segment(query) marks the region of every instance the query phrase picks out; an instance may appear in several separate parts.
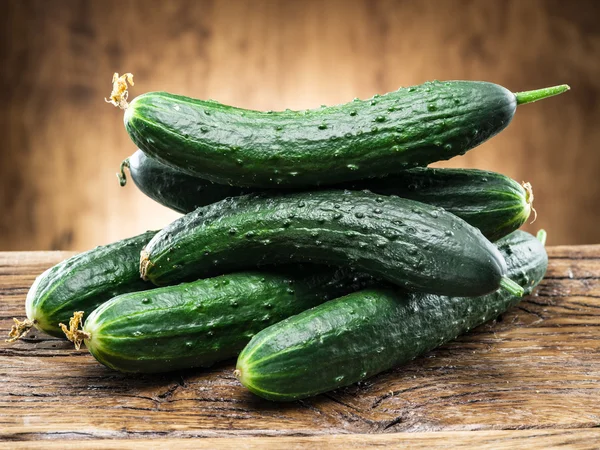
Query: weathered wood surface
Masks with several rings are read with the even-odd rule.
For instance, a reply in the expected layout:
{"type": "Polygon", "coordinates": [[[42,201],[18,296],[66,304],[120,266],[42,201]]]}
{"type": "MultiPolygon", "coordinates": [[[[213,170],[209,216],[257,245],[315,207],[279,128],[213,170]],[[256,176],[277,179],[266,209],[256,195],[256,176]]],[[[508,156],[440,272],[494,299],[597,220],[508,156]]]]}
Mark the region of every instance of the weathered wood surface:
{"type": "Polygon", "coordinates": [[[473,167],[498,171],[533,184],[539,218],[528,230],[547,229],[550,244],[587,244],[600,242],[599,176],[600,108],[600,0],[519,0],[304,0],[300,1],[254,0],[2,0],[0,19],[0,137],[0,250],[83,250],[166,225],[178,215],[143,196],[132,183],[121,189],[114,175],[121,161],[136,149],[123,128],[122,113],[102,100],[110,93],[112,72],[134,72],[135,82],[131,97],[157,89],[261,110],[318,107],[368,97],[429,80],[465,79],[493,81],[516,91],[569,82],[570,93],[520,108],[509,128],[479,148],[442,165],[473,167]]]}
{"type": "MultiPolygon", "coordinates": [[[[90,440],[80,440],[71,444],[62,440],[46,441],[42,444],[44,449],[52,449],[76,448],[80,450],[104,448],[121,448],[137,450],[158,449],[164,450],[181,449],[207,449],[234,450],[245,449],[249,450],[290,449],[347,450],[362,448],[428,450],[434,448],[470,449],[485,450],[511,450],[529,448],[549,449],[560,448],[597,450],[600,439],[600,429],[553,429],[549,430],[473,431],[405,433],[371,434],[343,434],[327,435],[259,438],[235,437],[226,439],[216,438],[191,439],[179,438],[153,438],[151,442],[146,439],[132,439],[122,440],[106,439],[101,442],[90,440]]],[[[37,448],[31,441],[21,442],[13,441],[5,447],[12,450],[37,448]]]]}
{"type": "MultiPolygon", "coordinates": [[[[125,441],[111,441],[110,445],[127,444],[131,449],[145,446],[138,438],[162,438],[154,443],[169,448],[169,439],[181,439],[176,445],[201,445],[184,438],[228,438],[225,448],[269,448],[322,444],[331,448],[365,445],[409,444],[417,448],[447,444],[493,448],[521,447],[534,444],[544,448],[566,443],[578,448],[597,448],[600,443],[600,246],[549,247],[551,261],[547,276],[535,293],[495,322],[487,324],[405,366],[399,367],[358,385],[304,401],[278,405],[263,401],[246,392],[232,375],[231,362],[211,369],[156,376],[129,376],[114,372],[98,364],[86,351],[75,351],[69,343],[34,332],[17,344],[0,343],[0,440],[54,439],[60,447],[66,439],[76,439],[79,447],[85,439],[129,439],[125,441]]],[[[0,330],[7,331],[13,316],[23,317],[25,294],[38,273],[69,254],[56,252],[0,253],[0,330]]],[[[212,440],[201,441],[209,448],[212,440]]]]}

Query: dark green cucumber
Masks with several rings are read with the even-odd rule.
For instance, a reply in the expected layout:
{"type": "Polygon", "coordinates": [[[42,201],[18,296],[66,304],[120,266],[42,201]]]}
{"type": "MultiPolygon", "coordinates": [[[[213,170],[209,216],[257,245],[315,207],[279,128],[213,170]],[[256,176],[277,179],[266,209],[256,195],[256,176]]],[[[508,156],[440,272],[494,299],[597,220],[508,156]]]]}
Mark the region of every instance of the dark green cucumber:
{"type": "MultiPolygon", "coordinates": [[[[533,195],[530,184],[526,183],[522,186],[512,179],[499,173],[474,169],[450,169],[416,168],[394,175],[339,185],[335,187],[359,190],[367,189],[379,194],[394,195],[441,207],[461,218],[471,225],[479,229],[488,240],[494,241],[519,228],[528,218],[532,209],[533,195]]],[[[130,168],[131,177],[140,190],[154,200],[170,208],[183,213],[191,212],[198,207],[210,204],[228,197],[246,194],[243,188],[215,184],[209,181],[185,173],[161,163],[138,150],[123,163],[130,168]]],[[[125,177],[123,173],[120,178],[124,186],[125,177]]]]}
{"type": "Polygon", "coordinates": [[[89,251],[74,256],[50,268],[38,276],[28,292],[26,300],[26,310],[28,321],[38,329],[54,336],[65,337],[58,323],[67,323],[75,311],[83,310],[90,311],[111,298],[120,294],[148,289],[153,287],[151,283],[145,282],[139,277],[139,252],[157,232],[149,231],[142,234],[107,245],[97,247],[89,251]]]}
{"type": "Polygon", "coordinates": [[[125,110],[124,120],[126,129],[134,143],[147,154],[184,171],[218,183],[254,187],[295,187],[337,183],[384,175],[454,157],[480,144],[504,129],[512,119],[517,105],[565,92],[568,85],[515,94],[494,83],[465,81],[429,82],[365,100],[358,100],[342,105],[303,111],[261,112],[232,107],[213,101],[203,101],[162,92],[146,93],[134,99],[125,110]]]}
{"type": "Polygon", "coordinates": [[[533,208],[533,192],[530,183],[520,184],[509,177],[495,172],[473,169],[454,169],[416,168],[399,174],[381,178],[365,180],[349,184],[348,189],[367,189],[382,195],[395,195],[443,208],[480,230],[490,241],[495,241],[518,229],[529,217],[533,208]]]}
{"type": "MultiPolygon", "coordinates": [[[[410,360],[501,314],[521,300],[503,290],[481,297],[457,298],[405,292],[391,289],[366,289],[326,303],[287,319],[259,332],[243,350],[238,359],[236,373],[243,385],[257,395],[271,400],[286,401],[304,398],[352,384],[410,360]]],[[[540,281],[546,272],[547,256],[542,244],[532,236],[522,231],[517,231],[496,243],[507,260],[510,278],[526,287],[528,294],[540,281]]]]}
{"type": "Polygon", "coordinates": [[[445,210],[418,202],[397,197],[385,197],[366,192],[333,190],[268,196],[254,195],[235,197],[201,208],[175,221],[158,233],[141,252],[140,270],[142,277],[158,285],[268,264],[304,262],[351,266],[409,289],[445,295],[481,295],[496,290],[501,284],[511,289],[504,260],[496,248],[475,228],[445,210]]]}
{"type": "Polygon", "coordinates": [[[255,333],[266,327],[325,301],[356,290],[373,283],[373,279],[363,275],[357,275],[350,270],[321,267],[301,270],[297,268],[274,272],[243,272],[142,292],[121,295],[103,304],[90,314],[79,336],[83,337],[87,348],[98,361],[109,367],[120,371],[154,373],[208,365],[236,356],[255,333]]]}
{"type": "Polygon", "coordinates": [[[185,213],[192,211],[198,207],[213,203],[228,197],[241,195],[248,193],[248,189],[218,184],[187,174],[164,164],[153,158],[147,156],[139,149],[122,163],[119,179],[122,186],[126,185],[126,178],[124,172],[125,167],[129,168],[130,174],[136,186],[146,195],[157,202],[178,212],[185,213]]]}

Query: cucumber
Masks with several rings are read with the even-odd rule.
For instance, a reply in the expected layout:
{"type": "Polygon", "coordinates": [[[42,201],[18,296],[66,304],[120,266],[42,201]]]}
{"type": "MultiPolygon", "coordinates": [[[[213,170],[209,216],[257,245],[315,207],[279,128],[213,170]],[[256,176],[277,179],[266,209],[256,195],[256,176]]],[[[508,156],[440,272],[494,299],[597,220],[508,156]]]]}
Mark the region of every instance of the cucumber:
{"type": "Polygon", "coordinates": [[[248,190],[237,187],[216,184],[211,182],[182,172],[145,155],[142,151],[138,150],[121,164],[121,172],[118,176],[122,187],[126,185],[126,179],[123,168],[128,168],[135,185],[146,195],[155,201],[180,213],[186,213],[192,211],[198,207],[210,204],[231,196],[238,196],[248,192],[248,190]]]}
{"type": "Polygon", "coordinates": [[[300,270],[298,268],[267,272],[243,272],[142,292],[123,294],[99,306],[87,319],[82,331],[76,333],[73,340],[84,339],[87,348],[98,361],[113,369],[125,372],[156,373],[201,366],[208,366],[218,361],[235,357],[255,333],[266,327],[325,301],[356,290],[373,283],[373,278],[354,274],[351,270],[322,267],[300,270]]]}
{"type": "MultiPolygon", "coordinates": [[[[486,238],[495,241],[517,229],[527,220],[532,210],[533,195],[530,183],[519,184],[507,176],[493,172],[474,169],[449,169],[415,168],[396,175],[336,185],[336,188],[359,190],[367,189],[379,194],[399,196],[441,207],[456,215],[481,231],[486,238]]],[[[178,212],[186,213],[228,197],[241,195],[245,193],[243,188],[216,184],[169,167],[147,156],[139,150],[122,163],[122,167],[129,167],[132,179],[141,191],[154,200],[178,212]]],[[[125,185],[125,176],[122,170],[120,184],[125,185]]]]}
{"type": "MultiPolygon", "coordinates": [[[[326,303],[289,318],[259,332],[242,351],[237,362],[236,374],[242,384],[255,394],[270,400],[287,401],[304,398],[352,384],[410,360],[501,314],[519,302],[519,298],[503,290],[481,297],[459,298],[404,292],[397,289],[373,288],[354,293],[326,303]]],[[[542,244],[532,236],[522,231],[517,231],[496,243],[507,260],[510,277],[525,286],[528,293],[541,281],[547,268],[547,256],[542,244]]]]}
{"type": "Polygon", "coordinates": [[[518,105],[561,93],[568,89],[567,85],[516,94],[494,83],[464,81],[428,83],[399,90],[364,101],[356,100],[347,104],[304,111],[260,112],[227,106],[214,101],[204,101],[162,92],[150,92],[137,97],[125,107],[124,121],[127,132],[135,144],[147,154],[184,171],[218,183],[252,187],[293,187],[332,184],[395,173],[416,166],[422,166],[462,154],[498,133],[509,124],[518,105]]]}
{"type": "Polygon", "coordinates": [[[26,307],[27,321],[17,322],[10,336],[17,340],[32,326],[53,336],[65,337],[59,325],[61,323],[67,323],[75,311],[84,310],[92,310],[104,302],[119,294],[153,288],[152,284],[142,280],[139,275],[138,265],[140,251],[157,232],[149,231],[142,234],[78,254],[48,269],[36,278],[26,297],[26,307]]]}
{"type": "Polygon", "coordinates": [[[516,230],[527,221],[532,211],[536,214],[532,204],[534,198],[531,183],[520,184],[509,177],[495,172],[473,169],[454,169],[416,168],[399,174],[381,178],[366,180],[348,184],[348,189],[368,189],[381,195],[395,195],[440,207],[457,216],[478,229],[491,241],[496,241],[516,230]]]}
{"type": "Polygon", "coordinates": [[[497,289],[502,285],[508,289],[516,288],[506,276],[506,265],[500,253],[479,231],[457,217],[439,208],[398,197],[385,197],[365,192],[332,190],[268,196],[254,195],[235,197],[201,208],[173,222],[157,234],[146,246],[141,255],[140,272],[143,278],[159,285],[243,269],[263,264],[306,262],[344,266],[351,265],[362,271],[412,290],[448,295],[480,296],[497,289]]]}

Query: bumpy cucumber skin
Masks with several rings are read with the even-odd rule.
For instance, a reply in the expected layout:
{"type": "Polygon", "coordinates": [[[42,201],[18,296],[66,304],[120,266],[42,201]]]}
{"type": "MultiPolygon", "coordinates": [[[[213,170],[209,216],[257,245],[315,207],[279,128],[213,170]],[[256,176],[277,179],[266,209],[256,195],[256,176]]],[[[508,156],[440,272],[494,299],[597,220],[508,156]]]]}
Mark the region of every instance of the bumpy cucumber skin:
{"type": "Polygon", "coordinates": [[[201,208],[173,222],[156,235],[143,250],[140,265],[141,276],[159,285],[267,264],[306,262],[355,267],[360,270],[412,290],[449,295],[481,295],[498,289],[501,277],[506,274],[506,265],[499,251],[476,229],[457,217],[439,208],[405,199],[354,191],[317,191],[273,196],[251,195],[232,198],[201,208]]]}
{"type": "Polygon", "coordinates": [[[371,277],[356,274],[350,270],[320,267],[302,270],[298,268],[275,272],[241,272],[153,290],[122,295],[103,304],[89,315],[83,330],[91,335],[85,342],[88,349],[99,362],[113,369],[125,372],[155,373],[208,365],[236,356],[255,333],[270,325],[328,300],[375,283],[371,277]]]}
{"type": "MultiPolygon", "coordinates": [[[[515,180],[498,173],[475,169],[450,169],[416,168],[395,175],[336,185],[334,188],[360,190],[367,189],[382,195],[395,195],[444,208],[480,230],[484,236],[493,242],[509,234],[519,228],[529,217],[531,210],[526,191],[515,180]]],[[[156,201],[179,212],[186,213],[228,197],[243,195],[247,189],[215,184],[211,182],[188,174],[160,163],[139,150],[129,158],[131,177],[140,190],[156,201]]]]}
{"type": "Polygon", "coordinates": [[[59,322],[67,324],[75,311],[90,311],[116,295],[153,288],[152,284],[142,280],[139,275],[139,252],[157,232],[149,231],[142,234],[78,254],[50,268],[37,277],[27,294],[26,303],[27,316],[37,329],[57,337],[65,337],[59,326],[59,322]]]}
{"type": "Polygon", "coordinates": [[[337,183],[396,173],[414,166],[422,166],[462,154],[498,133],[508,125],[516,111],[516,97],[509,90],[492,83],[467,81],[430,82],[364,100],[358,100],[342,105],[304,111],[261,112],[232,107],[213,101],[198,100],[162,92],[152,92],[136,97],[130,104],[124,115],[125,127],[134,143],[147,154],[169,165],[218,183],[252,187],[295,187],[337,183]]]}
{"type": "MultiPolygon", "coordinates": [[[[398,290],[373,288],[357,292],[321,305],[280,322],[258,333],[240,354],[237,364],[237,373],[242,383],[255,394],[270,400],[287,401],[304,398],[352,384],[410,360],[501,314],[521,300],[502,290],[482,297],[461,298],[402,292],[398,290]]],[[[497,243],[506,258],[511,278],[525,287],[528,294],[542,280],[547,267],[547,255],[541,243],[525,232],[517,231],[497,243]]]]}
{"type": "Polygon", "coordinates": [[[231,196],[236,196],[248,193],[248,189],[224,185],[220,185],[188,174],[161,163],[157,160],[147,156],[139,149],[129,159],[129,168],[131,177],[138,188],[146,195],[157,202],[178,212],[185,213],[192,211],[198,207],[210,204],[231,196]]]}
{"type": "Polygon", "coordinates": [[[395,195],[444,208],[480,230],[486,238],[494,242],[516,230],[527,220],[531,212],[531,204],[526,191],[519,183],[507,176],[494,172],[475,169],[454,169],[416,168],[399,174],[381,178],[360,181],[346,185],[348,189],[368,189],[381,195],[395,195]]]}

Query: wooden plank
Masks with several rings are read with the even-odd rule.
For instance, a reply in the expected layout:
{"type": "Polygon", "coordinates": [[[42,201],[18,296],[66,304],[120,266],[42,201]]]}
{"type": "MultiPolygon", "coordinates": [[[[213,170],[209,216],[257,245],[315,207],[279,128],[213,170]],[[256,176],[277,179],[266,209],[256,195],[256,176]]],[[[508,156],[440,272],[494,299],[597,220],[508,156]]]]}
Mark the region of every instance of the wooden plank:
{"type": "MultiPolygon", "coordinates": [[[[245,437],[189,439],[179,438],[168,439],[153,438],[150,445],[154,449],[213,449],[232,450],[295,449],[346,450],[358,448],[408,448],[416,450],[438,448],[493,450],[511,450],[521,448],[541,448],[546,449],[565,448],[582,450],[589,449],[597,449],[600,438],[600,429],[589,429],[578,429],[527,430],[460,432],[392,433],[375,435],[371,434],[346,434],[315,436],[274,437],[249,439],[245,437]]],[[[101,448],[116,448],[138,450],[148,449],[149,441],[144,439],[132,439],[122,440],[106,439],[101,441],[79,441],[74,445],[64,441],[44,441],[43,448],[50,449],[76,448],[81,450],[101,448]]],[[[23,449],[32,448],[31,442],[19,442],[15,441],[5,446],[11,449],[23,449]]]]}
{"type": "MultiPolygon", "coordinates": [[[[275,404],[258,399],[246,391],[232,375],[233,363],[224,363],[207,370],[190,370],[174,374],[130,376],[114,372],[100,365],[86,351],[75,351],[68,342],[33,331],[21,342],[0,345],[0,439],[71,439],[163,437],[178,438],[228,436],[318,436],[326,434],[539,429],[568,429],[600,427],[600,278],[595,275],[600,268],[600,246],[549,249],[551,260],[547,276],[535,293],[495,322],[486,324],[411,363],[392,370],[359,384],[311,399],[287,404],[275,404]]],[[[12,316],[23,317],[25,295],[36,274],[70,254],[57,252],[0,253],[0,330],[8,330],[12,316]]]]}

